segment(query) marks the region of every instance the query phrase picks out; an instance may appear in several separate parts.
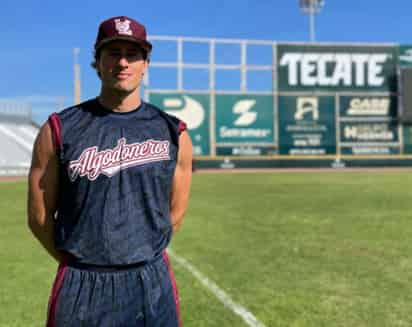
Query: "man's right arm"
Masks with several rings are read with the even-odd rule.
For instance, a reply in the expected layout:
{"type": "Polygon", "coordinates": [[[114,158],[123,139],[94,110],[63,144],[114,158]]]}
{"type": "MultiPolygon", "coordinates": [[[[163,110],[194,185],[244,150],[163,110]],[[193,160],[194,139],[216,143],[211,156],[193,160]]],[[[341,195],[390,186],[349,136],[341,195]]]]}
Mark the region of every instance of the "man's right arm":
{"type": "Polygon", "coordinates": [[[58,188],[58,162],[52,139],[52,135],[50,126],[47,121],[41,128],[34,145],[31,166],[29,174],[28,197],[28,225],[34,235],[51,256],[55,258],[58,262],[62,261],[63,257],[61,253],[55,249],[54,242],[54,216],[57,210],[58,188]]]}

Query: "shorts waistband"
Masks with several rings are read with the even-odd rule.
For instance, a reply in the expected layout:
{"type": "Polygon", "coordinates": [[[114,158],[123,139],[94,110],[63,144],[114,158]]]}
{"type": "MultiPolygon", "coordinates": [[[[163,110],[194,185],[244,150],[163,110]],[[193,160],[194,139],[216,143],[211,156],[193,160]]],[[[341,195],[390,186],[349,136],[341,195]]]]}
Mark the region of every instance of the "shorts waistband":
{"type": "Polygon", "coordinates": [[[160,255],[150,260],[137,263],[121,265],[99,265],[84,263],[80,262],[75,259],[69,260],[67,266],[82,270],[101,272],[116,272],[132,270],[138,270],[146,266],[154,263],[163,257],[160,255]]]}

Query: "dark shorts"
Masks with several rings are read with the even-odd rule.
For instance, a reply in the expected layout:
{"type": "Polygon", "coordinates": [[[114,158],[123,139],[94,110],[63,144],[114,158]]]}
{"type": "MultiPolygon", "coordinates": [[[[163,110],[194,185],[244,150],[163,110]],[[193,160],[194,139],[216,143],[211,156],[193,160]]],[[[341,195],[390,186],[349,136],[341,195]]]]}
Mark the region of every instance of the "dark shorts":
{"type": "Polygon", "coordinates": [[[175,281],[166,252],[161,256],[149,264],[118,270],[109,269],[104,271],[90,267],[84,267],[73,264],[60,264],[49,301],[47,327],[79,327],[83,326],[94,327],[180,327],[179,303],[175,281]]]}

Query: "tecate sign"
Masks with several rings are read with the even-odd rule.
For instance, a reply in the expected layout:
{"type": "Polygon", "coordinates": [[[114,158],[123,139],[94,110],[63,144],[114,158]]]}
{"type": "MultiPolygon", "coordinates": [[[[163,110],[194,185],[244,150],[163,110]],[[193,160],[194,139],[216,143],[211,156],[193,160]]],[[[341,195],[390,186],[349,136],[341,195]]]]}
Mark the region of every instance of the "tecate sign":
{"type": "Polygon", "coordinates": [[[391,54],[354,54],[332,53],[320,53],[313,52],[309,53],[287,53],[282,56],[280,60],[280,66],[287,66],[288,76],[288,84],[292,86],[337,86],[342,85],[346,86],[367,87],[367,86],[376,87],[383,86],[385,79],[383,72],[385,63],[391,58],[391,54]]]}

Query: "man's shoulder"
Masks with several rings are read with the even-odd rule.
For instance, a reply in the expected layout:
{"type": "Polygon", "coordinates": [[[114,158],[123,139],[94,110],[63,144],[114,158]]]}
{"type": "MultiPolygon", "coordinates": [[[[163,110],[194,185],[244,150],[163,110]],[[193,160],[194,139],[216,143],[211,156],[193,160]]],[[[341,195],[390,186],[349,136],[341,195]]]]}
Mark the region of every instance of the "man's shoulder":
{"type": "Polygon", "coordinates": [[[156,113],[160,113],[164,111],[162,110],[157,106],[153,104],[148,102],[144,102],[145,110],[152,111],[150,112],[156,113]]]}
{"type": "Polygon", "coordinates": [[[68,107],[65,108],[57,112],[58,117],[63,117],[72,115],[74,113],[78,113],[88,111],[96,106],[96,98],[94,98],[82,102],[78,104],[68,107]]]}
{"type": "Polygon", "coordinates": [[[155,114],[166,120],[171,121],[175,123],[179,123],[180,119],[168,113],[157,106],[147,102],[145,102],[145,105],[148,111],[150,111],[155,114]]]}

